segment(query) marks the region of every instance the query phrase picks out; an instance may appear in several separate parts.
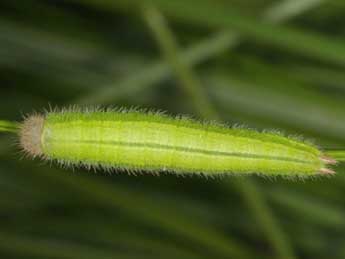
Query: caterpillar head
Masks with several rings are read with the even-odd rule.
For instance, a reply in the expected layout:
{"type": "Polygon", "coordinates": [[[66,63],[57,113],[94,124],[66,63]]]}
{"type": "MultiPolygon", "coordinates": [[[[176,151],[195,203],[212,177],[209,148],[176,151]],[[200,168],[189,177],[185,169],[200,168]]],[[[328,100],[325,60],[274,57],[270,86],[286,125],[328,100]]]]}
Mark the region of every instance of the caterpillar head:
{"type": "Polygon", "coordinates": [[[42,156],[43,154],[41,144],[41,138],[45,119],[43,115],[36,114],[26,117],[20,128],[19,135],[19,140],[21,148],[23,149],[25,153],[32,157],[42,156]]]}

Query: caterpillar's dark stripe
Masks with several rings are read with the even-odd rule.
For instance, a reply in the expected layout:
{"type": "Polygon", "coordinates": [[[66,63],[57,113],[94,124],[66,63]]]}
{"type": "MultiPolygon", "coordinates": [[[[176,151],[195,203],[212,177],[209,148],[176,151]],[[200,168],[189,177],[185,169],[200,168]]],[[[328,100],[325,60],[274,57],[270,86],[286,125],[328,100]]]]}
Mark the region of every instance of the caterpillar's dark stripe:
{"type": "MultiPolygon", "coordinates": [[[[239,129],[229,128],[223,125],[219,124],[220,125],[214,124],[197,122],[190,119],[181,118],[173,119],[162,114],[162,119],[156,119],[160,116],[147,115],[155,119],[151,122],[163,125],[174,126],[180,128],[192,129],[201,131],[208,130],[212,131],[218,134],[222,134],[227,135],[230,133],[225,130],[231,131],[233,135],[242,138],[246,138],[250,140],[256,140],[256,141],[273,143],[279,145],[288,146],[295,149],[300,152],[302,151],[306,152],[317,151],[314,147],[307,144],[296,139],[286,138],[281,136],[276,133],[270,132],[265,133],[261,133],[251,130],[244,128],[239,129]],[[253,137],[249,137],[250,134],[254,134],[257,135],[257,138],[253,137]],[[276,136],[280,140],[274,139],[276,136]],[[247,136],[244,132],[248,132],[247,136]]],[[[148,123],[145,120],[131,118],[128,119],[122,118],[123,114],[119,114],[120,118],[116,121],[142,123],[148,123]]],[[[89,120],[90,123],[105,122],[114,122],[114,119],[109,118],[105,118],[104,120],[95,121],[89,120]]],[[[61,121],[53,122],[56,124],[63,124],[67,122],[68,118],[67,117],[65,121],[62,116],[61,121]]],[[[77,123],[79,120],[71,120],[72,123],[77,123]]],[[[103,125],[97,127],[110,128],[103,125]]]]}
{"type": "MultiPolygon", "coordinates": [[[[162,145],[154,143],[136,143],[113,141],[100,141],[84,140],[82,141],[68,141],[69,143],[86,144],[103,145],[118,146],[138,148],[147,148],[151,149],[160,150],[179,151],[188,153],[201,154],[213,156],[223,156],[243,158],[256,159],[275,160],[289,162],[299,163],[306,164],[310,163],[311,165],[315,161],[307,161],[298,159],[276,156],[266,156],[254,154],[250,154],[230,152],[226,152],[200,149],[177,146],[162,145]]],[[[61,140],[58,142],[63,143],[61,140]]]]}

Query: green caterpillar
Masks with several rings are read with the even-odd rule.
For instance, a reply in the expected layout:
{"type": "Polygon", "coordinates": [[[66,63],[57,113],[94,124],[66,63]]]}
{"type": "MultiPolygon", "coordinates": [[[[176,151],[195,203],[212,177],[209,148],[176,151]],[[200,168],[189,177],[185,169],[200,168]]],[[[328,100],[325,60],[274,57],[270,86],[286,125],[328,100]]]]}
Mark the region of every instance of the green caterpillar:
{"type": "Polygon", "coordinates": [[[233,128],[213,123],[204,123],[183,117],[171,117],[158,112],[150,112],[134,110],[97,110],[89,111],[67,110],[59,112],[50,112],[28,116],[20,126],[20,144],[24,151],[31,156],[56,161],[63,165],[82,166],[89,168],[113,168],[131,171],[144,171],[153,172],[166,171],[185,174],[198,173],[209,175],[217,175],[225,173],[242,174],[255,173],[265,175],[287,175],[308,176],[334,173],[327,165],[336,163],[333,159],[325,157],[321,151],[313,145],[296,139],[285,137],[277,133],[261,132],[243,128],[233,128]]]}

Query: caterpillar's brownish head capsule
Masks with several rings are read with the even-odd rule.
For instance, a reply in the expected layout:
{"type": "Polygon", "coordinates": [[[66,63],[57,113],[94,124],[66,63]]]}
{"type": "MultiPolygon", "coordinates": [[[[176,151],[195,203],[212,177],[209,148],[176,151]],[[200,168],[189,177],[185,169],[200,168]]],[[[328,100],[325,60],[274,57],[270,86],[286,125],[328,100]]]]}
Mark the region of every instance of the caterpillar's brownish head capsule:
{"type": "Polygon", "coordinates": [[[44,123],[44,117],[45,116],[36,114],[27,117],[22,124],[20,128],[19,137],[20,145],[24,151],[24,152],[33,157],[42,156],[43,154],[41,144],[41,139],[44,123]]]}

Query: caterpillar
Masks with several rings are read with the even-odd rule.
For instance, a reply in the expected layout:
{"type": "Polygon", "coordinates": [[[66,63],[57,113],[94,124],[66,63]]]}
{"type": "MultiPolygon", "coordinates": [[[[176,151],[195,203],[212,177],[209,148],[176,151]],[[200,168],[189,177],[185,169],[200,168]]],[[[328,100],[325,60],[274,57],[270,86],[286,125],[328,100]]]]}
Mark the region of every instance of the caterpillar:
{"type": "Polygon", "coordinates": [[[219,175],[228,173],[237,174],[248,174],[298,176],[329,175],[335,173],[328,166],[337,162],[324,155],[320,149],[310,143],[274,132],[261,132],[241,127],[232,127],[212,122],[203,122],[182,116],[173,117],[161,112],[146,111],[133,109],[103,110],[84,110],[68,109],[61,111],[54,111],[27,116],[20,125],[19,138],[20,146],[29,157],[40,157],[45,160],[52,160],[66,166],[83,166],[87,168],[121,169],[132,172],[139,171],[153,172],[166,171],[181,174],[192,174],[219,175]]]}

